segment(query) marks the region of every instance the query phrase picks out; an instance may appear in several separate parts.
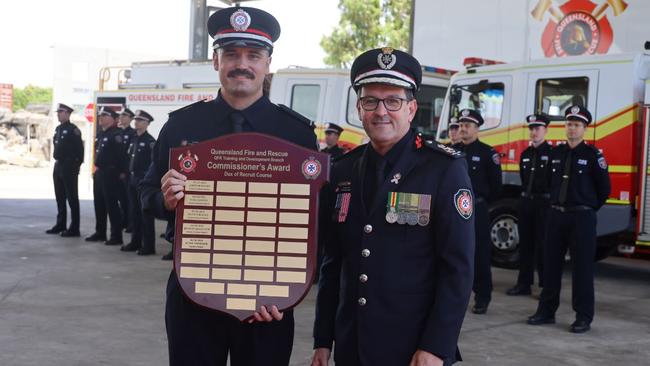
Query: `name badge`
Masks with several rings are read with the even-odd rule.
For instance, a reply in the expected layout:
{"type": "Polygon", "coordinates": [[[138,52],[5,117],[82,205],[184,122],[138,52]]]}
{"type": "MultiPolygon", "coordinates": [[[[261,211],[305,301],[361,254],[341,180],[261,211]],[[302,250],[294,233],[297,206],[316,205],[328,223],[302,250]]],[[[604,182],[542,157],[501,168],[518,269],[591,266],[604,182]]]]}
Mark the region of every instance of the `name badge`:
{"type": "Polygon", "coordinates": [[[541,160],[544,161],[548,161],[549,159],[549,157],[545,155],[543,155],[542,157],[541,155],[541,160]]]}
{"type": "Polygon", "coordinates": [[[144,142],[140,142],[139,145],[139,146],[143,146],[144,148],[145,144],[144,142]]]}
{"type": "Polygon", "coordinates": [[[558,159],[559,160],[552,160],[552,164],[558,164],[562,161],[558,159]]]}
{"type": "Polygon", "coordinates": [[[521,160],[524,162],[528,162],[531,160],[529,158],[525,158],[521,160]]]}
{"type": "Polygon", "coordinates": [[[474,161],[479,162],[480,160],[480,156],[472,156],[472,161],[474,161]]]}
{"type": "Polygon", "coordinates": [[[587,163],[587,160],[583,159],[580,159],[576,162],[580,165],[585,165],[586,167],[587,163]]]}

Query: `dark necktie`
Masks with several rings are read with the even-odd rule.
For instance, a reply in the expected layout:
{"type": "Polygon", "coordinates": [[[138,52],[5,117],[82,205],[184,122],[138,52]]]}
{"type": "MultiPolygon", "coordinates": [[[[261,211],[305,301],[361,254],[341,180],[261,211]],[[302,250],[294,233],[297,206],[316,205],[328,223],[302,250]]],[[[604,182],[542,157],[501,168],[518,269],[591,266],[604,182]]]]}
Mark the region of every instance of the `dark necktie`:
{"type": "Polygon", "coordinates": [[[566,155],[565,160],[564,168],[562,174],[562,179],[559,196],[558,200],[560,204],[566,203],[570,177],[571,172],[572,160],[572,150],[569,150],[566,155]]]}
{"type": "Polygon", "coordinates": [[[230,118],[231,119],[233,128],[233,132],[236,133],[243,132],[245,129],[244,124],[245,126],[245,117],[240,112],[236,111],[232,112],[230,118]]]}
{"type": "Polygon", "coordinates": [[[533,149],[531,162],[531,172],[528,178],[529,179],[527,185],[526,191],[526,195],[529,196],[532,192],[533,184],[535,175],[537,160],[537,151],[534,147],[533,149]]]}

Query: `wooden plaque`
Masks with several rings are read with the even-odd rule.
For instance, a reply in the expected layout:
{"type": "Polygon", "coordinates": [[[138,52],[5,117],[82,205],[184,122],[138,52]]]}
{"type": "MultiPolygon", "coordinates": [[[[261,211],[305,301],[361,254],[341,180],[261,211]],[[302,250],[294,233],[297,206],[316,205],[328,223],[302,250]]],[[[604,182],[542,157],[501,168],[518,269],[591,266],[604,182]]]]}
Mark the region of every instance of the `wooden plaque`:
{"type": "Polygon", "coordinates": [[[318,193],[329,177],[329,155],[312,151],[280,139],[259,133],[241,133],[221,137],[196,144],[172,149],[170,155],[170,166],[187,176],[185,195],[177,207],[174,248],[174,268],[183,291],[194,302],[205,307],[230,314],[243,321],[251,318],[261,305],[275,305],[282,311],[297,305],[309,291],[316,269],[318,193]]]}

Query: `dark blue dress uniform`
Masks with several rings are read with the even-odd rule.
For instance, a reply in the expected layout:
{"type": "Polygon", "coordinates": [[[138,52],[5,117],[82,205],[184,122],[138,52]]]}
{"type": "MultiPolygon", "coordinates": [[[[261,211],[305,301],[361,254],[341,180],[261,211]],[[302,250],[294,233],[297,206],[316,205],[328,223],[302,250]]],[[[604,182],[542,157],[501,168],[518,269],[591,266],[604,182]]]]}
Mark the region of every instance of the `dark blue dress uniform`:
{"type": "MultiPolygon", "coordinates": [[[[55,226],[47,232],[54,233],[63,232],[62,236],[79,236],[80,214],[78,191],[78,178],[80,167],[84,159],[84,148],[80,129],[69,121],[63,122],[56,127],[53,139],[53,157],[55,161],[53,172],[53,178],[54,188],[57,205],[57,218],[55,226]],[[67,217],[66,201],[70,207],[71,219],[70,225],[66,231],[67,217]]],[[[57,110],[72,112],[73,109],[60,103],[57,110]]]]}
{"type": "MultiPolygon", "coordinates": [[[[573,265],[572,272],[572,300],[573,308],[576,313],[576,320],[570,331],[579,332],[587,331],[594,315],[593,265],[596,247],[596,211],[605,204],[610,192],[610,182],[606,160],[599,150],[583,141],[572,149],[568,144],[556,146],[551,153],[551,209],[549,213],[549,227],[554,228],[548,234],[544,257],[544,287],[541,295],[537,313],[529,319],[529,323],[534,324],[550,323],[554,321],[554,315],[559,305],[562,271],[566,250],[569,249],[573,265]]],[[[584,107],[574,106],[566,110],[566,121],[580,121],[588,125],[591,121],[591,114],[584,107]]]]}
{"type": "MultiPolygon", "coordinates": [[[[131,242],[120,249],[124,251],[136,251],[140,255],[155,254],[155,235],[154,218],[152,214],[148,212],[143,212],[138,193],[137,188],[140,182],[144,177],[147,170],[152,160],[152,154],[154,145],[156,140],[146,131],[141,135],[134,135],[128,149],[129,163],[128,192],[131,211],[130,216],[132,219],[132,231],[131,242]]],[[[150,123],[153,121],[153,117],[145,111],[137,110],[134,118],[144,120],[150,123]]]]}
{"type": "MultiPolygon", "coordinates": [[[[130,215],[132,210],[128,186],[129,184],[129,177],[127,176],[122,180],[122,184],[118,196],[118,200],[122,217],[123,228],[127,229],[127,233],[131,231],[133,218],[130,215]]],[[[128,151],[133,139],[135,138],[136,130],[130,126],[128,126],[122,130],[122,146],[124,150],[124,155],[126,159],[125,165],[129,166],[130,156],[128,151]]],[[[127,108],[125,108],[119,113],[122,114],[127,115],[132,118],[134,117],[134,112],[127,108]]]]}
{"type": "MultiPolygon", "coordinates": [[[[335,161],[330,182],[321,194],[321,232],[320,243],[325,252],[320,275],[314,331],[314,348],[331,348],[334,343],[334,360],[337,365],[408,365],[417,349],[432,353],[449,364],[460,359],[457,342],[469,299],[473,274],[474,237],[473,195],[465,161],[459,152],[438,144],[425,144],[422,138],[411,129],[383,156],[377,153],[371,144],[362,145],[335,161]]],[[[421,67],[416,59],[401,51],[385,48],[368,51],[356,58],[351,69],[351,82],[357,92],[366,84],[383,84],[416,91],[421,83],[421,67]]]]}
{"type": "MultiPolygon", "coordinates": [[[[455,144],[454,148],[465,153],[468,166],[468,170],[475,196],[475,220],[476,228],[475,233],[476,237],[475,266],[473,290],[475,294],[475,306],[473,310],[476,313],[483,313],[487,310],[487,306],[491,300],[491,293],[493,288],[491,270],[491,249],[492,245],[490,235],[489,205],[499,198],[502,185],[502,174],[499,154],[495,149],[477,139],[468,145],[461,143],[455,144]]],[[[480,126],[484,123],[482,116],[475,110],[465,109],[460,112],[457,122],[468,122],[475,123],[480,126]]]]}
{"type": "MultiPolygon", "coordinates": [[[[288,365],[293,342],[294,319],[292,311],[285,311],[283,320],[266,323],[240,323],[236,318],[195,305],[183,293],[173,270],[169,277],[167,288],[166,323],[171,365],[224,365],[229,351],[232,365],[288,365]]],[[[168,122],[164,126],[154,147],[153,162],[140,185],[140,189],[143,208],[159,218],[174,221],[174,213],[165,210],[160,185],[161,178],[169,169],[169,152],[171,148],[194,143],[233,133],[235,127],[230,115],[237,113],[245,117],[244,130],[262,133],[281,138],[310,149],[316,149],[316,138],[308,120],[285,107],[276,106],[265,96],[246,109],[238,112],[228,105],[220,95],[213,101],[196,103],[170,114],[168,122]]]]}
{"type": "Polygon", "coordinates": [[[459,211],[456,201],[463,192],[471,205],[471,187],[466,164],[457,152],[441,145],[424,145],[416,146],[416,133],[410,132],[382,158],[368,145],[363,145],[345,155],[335,163],[330,184],[324,190],[321,203],[324,207],[325,222],[323,243],[325,256],[321,270],[314,331],[315,348],[336,346],[334,358],[337,365],[407,365],[417,349],[425,350],[450,363],[459,359],[457,341],[469,298],[472,280],[474,241],[474,218],[470,211],[459,211]],[[421,222],[388,222],[390,192],[413,193],[423,200],[428,196],[431,202],[425,208],[429,217],[421,222]],[[376,173],[376,162],[385,160],[386,167],[380,167],[381,182],[373,185],[376,173]]]}
{"type": "MultiPolygon", "coordinates": [[[[534,281],[534,271],[537,270],[540,286],[543,286],[543,249],[546,238],[548,210],[550,206],[551,145],[545,141],[536,147],[532,145],[522,152],[519,163],[522,193],[519,208],[519,219],[518,223],[520,243],[520,265],[517,285],[512,289],[508,291],[508,295],[531,294],[530,287],[534,281]]],[[[527,116],[527,121],[529,128],[535,126],[547,126],[551,122],[546,115],[534,115],[527,116]]]]}
{"type": "MultiPolygon", "coordinates": [[[[110,237],[106,244],[122,244],[122,219],[120,209],[118,203],[118,196],[121,183],[120,175],[127,172],[125,152],[122,143],[122,130],[114,126],[102,132],[97,144],[95,152],[95,165],[97,169],[94,174],[94,178],[98,184],[97,188],[101,192],[96,192],[95,199],[98,197],[103,197],[103,203],[111,224],[110,237]]],[[[100,235],[106,233],[106,215],[96,216],[96,233],[100,235]]]]}

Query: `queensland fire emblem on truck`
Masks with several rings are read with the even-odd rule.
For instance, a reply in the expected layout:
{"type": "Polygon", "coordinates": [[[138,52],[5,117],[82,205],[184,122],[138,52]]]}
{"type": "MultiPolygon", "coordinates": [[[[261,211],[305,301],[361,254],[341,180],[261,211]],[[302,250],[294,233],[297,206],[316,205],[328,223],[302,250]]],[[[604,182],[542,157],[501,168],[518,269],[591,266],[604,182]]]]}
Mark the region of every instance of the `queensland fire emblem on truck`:
{"type": "Polygon", "coordinates": [[[607,54],[613,42],[614,35],[612,27],[607,17],[607,11],[611,8],[614,16],[618,16],[625,11],[628,5],[622,0],[603,0],[600,5],[588,0],[570,0],[558,7],[552,0],[539,0],[531,14],[538,21],[543,21],[545,13],[549,13],[550,18],[542,36],[541,46],[546,57],[557,57],[600,54],[607,54]]]}

